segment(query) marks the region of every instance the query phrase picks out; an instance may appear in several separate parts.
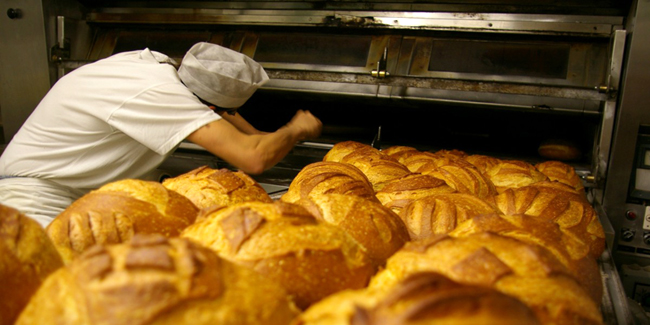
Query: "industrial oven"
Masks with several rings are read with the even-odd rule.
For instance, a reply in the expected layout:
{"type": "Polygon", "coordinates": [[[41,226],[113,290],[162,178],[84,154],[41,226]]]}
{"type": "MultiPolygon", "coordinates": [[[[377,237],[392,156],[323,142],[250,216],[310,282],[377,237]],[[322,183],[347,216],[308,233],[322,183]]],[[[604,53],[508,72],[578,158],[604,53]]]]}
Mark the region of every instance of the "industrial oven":
{"type": "MultiPolygon", "coordinates": [[[[263,65],[272,79],[239,110],[258,129],[272,131],[287,122],[297,109],[309,109],[325,123],[321,138],[300,143],[280,164],[256,178],[275,198],[282,194],[303,166],[321,160],[334,143],[352,139],[381,149],[393,145],[407,145],[423,150],[456,149],[471,153],[536,162],[550,160],[537,152],[542,143],[555,142],[569,145],[580,154],[570,162],[582,178],[607,234],[608,251],[600,258],[606,292],[602,305],[606,322],[619,325],[633,322],[630,304],[650,309],[650,152],[650,93],[645,89],[650,83],[650,4],[648,0],[545,1],[515,0],[453,1],[139,1],[67,0],[57,1],[11,0],[3,2],[0,40],[5,46],[0,54],[0,102],[6,144],[52,84],[70,70],[118,52],[148,47],[180,60],[191,45],[202,40],[243,52],[263,65]]],[[[192,143],[183,143],[161,167],[159,177],[176,175],[200,166],[229,167],[192,143]]]]}

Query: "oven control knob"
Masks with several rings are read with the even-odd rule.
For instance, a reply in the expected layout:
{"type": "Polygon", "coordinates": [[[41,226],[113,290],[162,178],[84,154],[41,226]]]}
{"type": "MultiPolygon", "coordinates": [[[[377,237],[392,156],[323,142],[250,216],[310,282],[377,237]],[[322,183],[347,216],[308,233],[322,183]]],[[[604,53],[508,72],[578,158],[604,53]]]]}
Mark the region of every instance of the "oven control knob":
{"type": "Polygon", "coordinates": [[[630,241],[634,238],[635,234],[634,230],[629,228],[624,228],[622,229],[621,230],[621,240],[626,241],[630,241]]]}
{"type": "Polygon", "coordinates": [[[22,12],[20,9],[10,8],[7,11],[7,15],[10,19],[14,19],[21,18],[22,16],[22,12]]]}

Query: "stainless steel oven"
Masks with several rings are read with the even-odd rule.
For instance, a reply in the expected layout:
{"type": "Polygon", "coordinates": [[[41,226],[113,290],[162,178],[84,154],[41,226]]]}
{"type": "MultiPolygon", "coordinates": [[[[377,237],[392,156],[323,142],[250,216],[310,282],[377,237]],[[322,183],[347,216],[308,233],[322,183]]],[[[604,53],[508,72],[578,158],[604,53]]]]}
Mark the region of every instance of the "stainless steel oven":
{"type": "MultiPolygon", "coordinates": [[[[520,0],[448,1],[222,1],[4,1],[0,40],[6,47],[0,54],[0,95],[5,141],[9,140],[51,84],[68,71],[117,52],[148,47],[180,60],[188,48],[197,41],[213,42],[244,53],[262,64],[271,78],[239,111],[259,129],[272,130],[286,122],[297,109],[309,109],[325,123],[321,138],[299,144],[278,166],[256,177],[272,195],[280,195],[303,166],[321,159],[337,141],[356,140],[382,149],[392,145],[409,145],[425,150],[452,149],[535,162],[547,159],[538,154],[540,143],[557,140],[575,146],[582,155],[571,162],[584,181],[590,199],[598,211],[606,231],[608,250],[601,260],[608,293],[602,307],[608,323],[626,323],[631,319],[627,296],[650,308],[650,259],[650,157],[650,93],[646,90],[650,77],[646,62],[650,54],[650,4],[647,0],[545,1],[520,0]]],[[[199,166],[228,167],[224,162],[185,142],[161,167],[161,176],[178,174],[199,166]]]]}

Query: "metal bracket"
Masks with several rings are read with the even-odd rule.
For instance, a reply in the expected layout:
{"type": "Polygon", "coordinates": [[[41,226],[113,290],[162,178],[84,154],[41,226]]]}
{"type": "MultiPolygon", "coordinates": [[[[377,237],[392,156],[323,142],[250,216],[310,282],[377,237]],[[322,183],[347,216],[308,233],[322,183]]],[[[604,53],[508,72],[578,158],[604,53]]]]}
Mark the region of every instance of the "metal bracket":
{"type": "Polygon", "coordinates": [[[372,71],[371,75],[376,78],[384,78],[388,76],[389,76],[389,74],[386,70],[387,64],[387,48],[384,48],[384,51],[382,56],[378,62],[377,63],[377,69],[372,71]]]}

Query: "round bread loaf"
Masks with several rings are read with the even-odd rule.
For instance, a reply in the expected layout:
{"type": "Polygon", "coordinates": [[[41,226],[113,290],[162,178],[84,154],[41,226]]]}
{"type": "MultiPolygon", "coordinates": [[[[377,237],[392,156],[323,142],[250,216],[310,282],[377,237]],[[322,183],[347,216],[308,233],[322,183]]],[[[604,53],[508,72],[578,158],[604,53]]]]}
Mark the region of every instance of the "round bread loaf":
{"type": "Polygon", "coordinates": [[[402,208],[414,200],[431,195],[456,192],[455,190],[446,184],[444,181],[429,175],[415,174],[410,174],[399,179],[394,180],[385,185],[381,190],[376,192],[377,199],[385,206],[389,208],[395,213],[399,214],[402,208]]]}
{"type": "Polygon", "coordinates": [[[527,243],[542,246],[550,252],[570,271],[596,303],[600,303],[602,299],[603,288],[600,270],[596,260],[589,253],[589,247],[562,232],[556,223],[541,218],[523,215],[507,216],[500,214],[484,214],[472,218],[458,225],[449,235],[453,237],[462,237],[481,232],[493,232],[508,237],[514,238],[527,243]]]}
{"type": "Polygon", "coordinates": [[[367,147],[371,147],[367,145],[359,142],[353,141],[342,141],[344,142],[339,142],[334,145],[326,154],[323,159],[323,161],[341,162],[344,157],[356,150],[360,148],[367,147]]]}
{"type": "Polygon", "coordinates": [[[248,267],[266,276],[269,280],[282,284],[293,298],[297,306],[302,309],[331,294],[346,289],[357,289],[365,286],[374,272],[374,265],[364,249],[349,235],[342,229],[324,222],[320,222],[301,206],[278,201],[273,203],[247,202],[220,209],[205,209],[196,223],[185,229],[181,235],[210,247],[227,259],[248,267]]]}
{"type": "Polygon", "coordinates": [[[248,175],[240,171],[232,171],[226,168],[218,169],[213,169],[207,166],[203,166],[187,173],[171,178],[165,179],[162,183],[166,188],[178,192],[186,197],[195,204],[197,208],[201,209],[216,205],[225,206],[241,202],[257,201],[260,202],[272,202],[272,200],[263,188],[253,179],[248,175]]]}
{"type": "Polygon", "coordinates": [[[0,325],[11,325],[47,276],[63,266],[63,262],[59,254],[39,223],[22,214],[18,210],[0,204],[0,325]]]}
{"type": "Polygon", "coordinates": [[[552,181],[556,181],[570,186],[582,193],[585,193],[584,185],[581,178],[577,174],[575,170],[572,166],[562,162],[558,161],[546,161],[535,165],[535,168],[548,177],[552,181]]]}
{"type": "Polygon", "coordinates": [[[491,233],[484,232],[456,238],[445,235],[440,235],[428,240],[409,242],[388,260],[385,269],[381,271],[371,280],[370,287],[374,288],[392,285],[412,274],[425,271],[440,273],[459,283],[493,288],[503,293],[517,298],[531,308],[542,324],[603,324],[602,314],[596,304],[564,265],[557,260],[548,250],[538,245],[530,245],[519,240],[491,233]]]}
{"type": "Polygon", "coordinates": [[[481,173],[486,174],[488,170],[497,166],[501,161],[500,159],[489,156],[483,155],[469,155],[465,157],[464,156],[464,160],[468,162],[477,168],[481,173]]]}
{"type": "Polygon", "coordinates": [[[483,214],[493,214],[499,212],[496,207],[474,195],[459,193],[450,193],[446,194],[437,194],[421,198],[413,201],[404,207],[400,213],[400,217],[405,223],[412,241],[425,239],[442,234],[446,234],[453,230],[462,223],[476,216],[483,214]]]}
{"type": "Polygon", "coordinates": [[[443,159],[421,166],[418,171],[423,174],[432,176],[436,178],[441,179],[449,186],[458,192],[468,194],[474,195],[480,198],[488,198],[497,194],[494,184],[475,167],[467,162],[457,159],[443,159]]]}
{"type": "Polygon", "coordinates": [[[398,324],[402,325],[435,324],[461,325],[465,324],[502,325],[540,324],[530,308],[517,299],[490,288],[457,283],[442,275],[431,272],[423,272],[410,275],[393,286],[380,291],[367,289],[337,293],[312,306],[298,317],[292,325],[373,325],[398,324]]]}
{"type": "Polygon", "coordinates": [[[304,167],[291,182],[287,192],[279,199],[284,202],[294,203],[301,199],[308,199],[312,196],[317,196],[323,194],[334,194],[332,193],[358,196],[372,200],[376,200],[374,191],[370,183],[364,173],[354,166],[349,164],[337,162],[315,162],[304,167]]]}
{"type": "Polygon", "coordinates": [[[178,236],[182,229],[193,223],[198,213],[196,206],[186,197],[166,188],[158,182],[130,179],[126,179],[107,184],[83,196],[74,202],[53,220],[46,229],[48,235],[61,255],[66,264],[86,249],[96,244],[107,244],[120,243],[130,239],[136,233],[149,234],[157,233],[169,237],[178,236]]]}
{"type": "Polygon", "coordinates": [[[338,194],[324,194],[312,197],[308,200],[302,200],[297,202],[319,219],[343,229],[357,241],[366,251],[377,267],[384,264],[387,258],[397,251],[410,239],[406,228],[399,216],[378,202],[354,196],[338,194]]]}
{"type": "Polygon", "coordinates": [[[76,259],[50,276],[39,290],[21,315],[16,324],[117,325],[127,324],[176,325],[226,324],[237,325],[275,324],[280,325],[288,324],[299,312],[291,303],[284,288],[253,271],[221,259],[217,254],[186,239],[178,238],[169,239],[159,235],[137,235],[125,243],[103,246],[97,245],[87,250],[76,259]]]}
{"type": "Polygon", "coordinates": [[[605,248],[605,238],[604,231],[595,210],[582,194],[569,186],[558,182],[544,181],[532,185],[508,190],[500,194],[494,198],[497,206],[502,213],[508,215],[516,215],[523,214],[542,218],[557,223],[564,233],[588,247],[593,258],[598,259],[602,254],[605,248]]]}
{"type": "Polygon", "coordinates": [[[538,154],[542,157],[553,160],[570,161],[579,159],[582,155],[582,153],[578,147],[573,142],[565,140],[557,139],[548,139],[550,140],[543,141],[538,148],[538,154]]]}
{"type": "Polygon", "coordinates": [[[531,164],[527,162],[516,160],[500,160],[500,163],[486,170],[486,175],[496,188],[497,192],[501,193],[507,189],[512,188],[517,188],[529,185],[549,179],[547,176],[540,172],[531,164]]]}
{"type": "Polygon", "coordinates": [[[392,146],[382,150],[381,152],[386,155],[390,157],[403,164],[405,159],[411,155],[414,154],[420,153],[420,151],[414,147],[395,145],[397,146],[392,146]]]}
{"type": "Polygon", "coordinates": [[[364,173],[373,187],[374,191],[378,191],[387,183],[391,181],[402,177],[410,173],[407,167],[403,165],[396,160],[376,149],[371,146],[351,141],[344,142],[335,144],[331,150],[325,156],[323,161],[339,162],[352,164],[364,173]]]}

